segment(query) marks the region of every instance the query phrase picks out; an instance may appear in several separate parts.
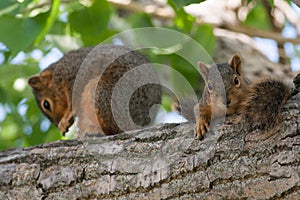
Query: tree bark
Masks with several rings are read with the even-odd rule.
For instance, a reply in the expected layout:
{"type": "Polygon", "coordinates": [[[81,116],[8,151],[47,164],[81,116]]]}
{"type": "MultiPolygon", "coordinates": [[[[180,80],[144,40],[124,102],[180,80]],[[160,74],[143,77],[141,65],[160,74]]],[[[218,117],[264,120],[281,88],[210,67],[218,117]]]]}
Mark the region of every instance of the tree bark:
{"type": "Polygon", "coordinates": [[[81,140],[61,141],[30,148],[8,150],[0,153],[0,199],[142,199],[282,199],[299,199],[300,193],[300,180],[299,176],[300,168],[300,129],[299,125],[300,117],[300,94],[291,99],[284,108],[280,124],[272,131],[261,133],[257,131],[247,132],[230,123],[228,118],[225,124],[216,126],[203,141],[196,140],[193,133],[193,123],[175,124],[166,124],[109,137],[91,138],[81,140]]]}

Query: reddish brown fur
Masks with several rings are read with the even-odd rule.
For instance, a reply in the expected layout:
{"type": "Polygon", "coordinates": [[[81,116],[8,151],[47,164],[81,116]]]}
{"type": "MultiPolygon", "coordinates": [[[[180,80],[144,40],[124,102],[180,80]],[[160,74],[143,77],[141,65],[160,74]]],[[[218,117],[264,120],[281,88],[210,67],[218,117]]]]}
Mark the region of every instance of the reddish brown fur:
{"type": "MultiPolygon", "coordinates": [[[[218,67],[225,86],[227,100],[226,115],[239,114],[237,121],[242,123],[251,130],[256,129],[266,130],[272,128],[277,124],[282,108],[290,97],[298,92],[297,88],[300,84],[300,78],[299,74],[294,80],[294,82],[296,89],[292,90],[285,84],[281,81],[269,79],[256,82],[249,85],[242,76],[241,69],[241,63],[238,56],[234,55],[232,59],[228,63],[234,71],[234,74],[227,73],[229,66],[225,64],[221,64],[213,67],[218,67]],[[233,84],[236,77],[239,79],[239,84],[233,84]]],[[[218,106],[220,105],[212,102],[218,101],[219,96],[212,91],[209,90],[207,84],[210,83],[211,85],[214,79],[208,79],[207,75],[209,71],[207,67],[204,64],[200,64],[202,75],[205,80],[206,84],[202,97],[195,109],[196,121],[195,131],[198,138],[202,139],[208,130],[213,108],[218,113],[213,115],[218,117],[224,108],[218,106]]]]}
{"type": "Polygon", "coordinates": [[[246,80],[242,77],[241,62],[239,55],[235,55],[226,63],[214,65],[210,70],[203,62],[198,64],[201,74],[206,84],[201,98],[198,105],[196,105],[195,110],[196,121],[195,132],[198,138],[202,139],[207,132],[209,127],[210,122],[213,114],[213,117],[218,117],[222,116],[226,113],[227,116],[238,112],[240,107],[240,103],[244,101],[248,94],[248,84],[246,80]],[[222,81],[222,80],[214,80],[219,74],[223,80],[224,87],[226,95],[225,97],[219,94],[218,85],[215,83],[222,81]],[[208,84],[213,86],[216,84],[217,89],[209,89],[208,84]],[[238,85],[235,84],[235,79],[238,79],[238,85]]]}
{"type": "MultiPolygon", "coordinates": [[[[147,74],[150,81],[159,82],[155,80],[157,76],[155,72],[144,56],[123,46],[107,45],[100,45],[96,47],[82,48],[68,53],[55,63],[51,65],[39,74],[29,78],[28,83],[32,88],[38,104],[43,112],[60,130],[64,134],[74,122],[73,116],[78,116],[79,121],[80,133],[96,134],[101,133],[108,135],[117,134],[122,132],[114,120],[111,104],[112,100],[111,95],[116,84],[123,75],[128,71],[141,65],[144,66],[142,73],[147,74]],[[94,77],[101,77],[100,80],[94,77]]],[[[148,125],[148,113],[151,106],[160,103],[161,92],[161,88],[148,85],[142,89],[137,89],[135,94],[130,102],[130,113],[133,121],[142,127],[148,125]]],[[[126,121],[129,118],[124,114],[126,110],[122,107],[117,110],[118,113],[123,113],[121,120],[125,122],[124,130],[131,130],[139,126],[132,123],[127,126],[126,121]]],[[[126,91],[130,85],[123,84],[120,88],[126,91]]]]}
{"type": "Polygon", "coordinates": [[[28,83],[32,88],[38,104],[42,111],[49,119],[52,123],[58,127],[63,134],[67,131],[69,127],[73,124],[74,120],[72,110],[72,92],[74,81],[79,68],[82,61],[85,57],[93,48],[85,48],[78,51],[72,51],[63,56],[60,60],[52,64],[38,75],[33,76],[29,78],[28,83]],[[42,105],[44,100],[46,100],[50,103],[51,111],[46,110],[42,105]]]}
{"type": "Polygon", "coordinates": [[[248,84],[240,78],[239,80],[242,82],[241,87],[232,87],[232,90],[227,94],[227,98],[231,103],[230,102],[230,107],[227,107],[226,111],[226,115],[228,116],[237,113],[237,112],[240,108],[240,104],[247,98],[249,92],[248,91],[248,84]]]}
{"type": "Polygon", "coordinates": [[[275,126],[280,118],[280,114],[282,109],[286,102],[291,96],[290,88],[285,84],[281,81],[269,79],[254,83],[249,86],[249,94],[245,101],[241,105],[240,110],[241,118],[245,124],[252,130],[258,128],[262,130],[266,130],[271,128],[275,126]]]}
{"type": "MultiPolygon", "coordinates": [[[[42,111],[50,120],[53,123],[57,126],[59,126],[59,124],[66,114],[67,112],[68,106],[68,102],[66,96],[67,96],[66,91],[59,91],[55,89],[55,86],[53,82],[52,75],[52,71],[48,70],[44,71],[38,75],[34,76],[29,79],[29,84],[33,89],[33,93],[35,94],[38,104],[42,111]],[[44,108],[42,104],[46,99],[50,104],[51,108],[51,110],[55,110],[55,112],[50,112],[44,108]]],[[[69,122],[69,119],[65,120],[63,120],[63,124],[64,122],[66,127],[69,122]]],[[[64,127],[60,126],[62,130],[64,127]]]]}
{"type": "Polygon", "coordinates": [[[102,123],[103,122],[98,121],[96,113],[95,102],[95,92],[98,82],[98,78],[95,78],[90,81],[89,82],[85,88],[84,92],[83,92],[82,96],[86,97],[82,99],[80,105],[80,112],[78,112],[78,116],[81,120],[78,121],[79,130],[84,133],[103,133],[102,129],[100,128],[102,123]]]}

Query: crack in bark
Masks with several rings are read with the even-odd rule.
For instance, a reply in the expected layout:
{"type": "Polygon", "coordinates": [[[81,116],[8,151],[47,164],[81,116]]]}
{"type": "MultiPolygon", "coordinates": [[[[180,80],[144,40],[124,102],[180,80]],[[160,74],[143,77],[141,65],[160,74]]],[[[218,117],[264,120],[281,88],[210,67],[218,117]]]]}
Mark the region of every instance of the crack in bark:
{"type": "Polygon", "coordinates": [[[35,198],[50,199],[60,198],[85,199],[93,198],[104,199],[118,199],[122,200],[130,198],[153,199],[157,197],[164,199],[201,198],[224,199],[245,199],[249,198],[276,199],[299,193],[299,167],[300,163],[299,154],[299,126],[298,117],[291,117],[290,113],[296,112],[285,112],[283,125],[283,130],[276,130],[272,136],[255,133],[238,132],[234,126],[227,125],[216,132],[210,134],[202,141],[194,140],[193,123],[188,123],[154,127],[110,137],[96,138],[90,138],[80,141],[65,141],[23,149],[18,149],[0,152],[0,199],[7,197],[15,199],[37,197],[35,198]]]}

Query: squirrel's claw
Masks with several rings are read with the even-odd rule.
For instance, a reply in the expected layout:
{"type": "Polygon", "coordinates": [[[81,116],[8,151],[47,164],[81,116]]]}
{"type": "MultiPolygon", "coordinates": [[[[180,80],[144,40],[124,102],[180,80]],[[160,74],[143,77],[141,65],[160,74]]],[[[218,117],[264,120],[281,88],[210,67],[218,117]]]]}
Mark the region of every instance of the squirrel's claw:
{"type": "Polygon", "coordinates": [[[65,117],[59,122],[58,127],[60,131],[63,135],[64,137],[65,135],[65,133],[67,133],[69,128],[74,122],[74,121],[73,117],[69,118],[71,117],[65,117]]]}
{"type": "Polygon", "coordinates": [[[206,134],[209,128],[209,124],[206,120],[202,119],[199,119],[196,124],[195,128],[194,132],[195,130],[195,135],[198,139],[202,140],[206,134]]]}
{"type": "Polygon", "coordinates": [[[58,127],[60,131],[64,136],[65,134],[68,130],[69,125],[70,127],[69,123],[67,124],[62,121],[58,124],[58,127]]]}

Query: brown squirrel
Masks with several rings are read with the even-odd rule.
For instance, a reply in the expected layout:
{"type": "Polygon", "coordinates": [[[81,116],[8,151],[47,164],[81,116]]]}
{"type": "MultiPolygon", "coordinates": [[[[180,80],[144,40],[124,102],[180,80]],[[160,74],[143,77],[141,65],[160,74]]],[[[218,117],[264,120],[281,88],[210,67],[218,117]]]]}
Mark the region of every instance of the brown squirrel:
{"type": "Polygon", "coordinates": [[[78,117],[78,126],[80,133],[114,135],[129,130],[149,125],[157,111],[154,109],[152,113],[149,113],[150,108],[156,104],[160,104],[161,98],[161,89],[156,78],[156,74],[144,56],[137,52],[123,46],[109,45],[99,45],[95,47],[82,48],[70,52],[38,74],[29,78],[28,83],[32,88],[38,104],[43,113],[47,116],[52,123],[56,125],[63,134],[67,132],[69,127],[73,124],[75,117],[78,117]],[[148,83],[140,87],[132,88],[136,81],[147,79],[148,83]],[[128,99],[127,105],[121,107],[117,104],[128,94],[132,94],[128,99]],[[120,127],[116,118],[119,118],[124,121],[122,127],[120,127]],[[113,99],[114,92],[119,90],[119,96],[113,99]],[[122,85],[118,86],[118,82],[123,80],[122,85]],[[129,117],[134,121],[130,123],[129,117]],[[129,116],[124,113],[129,112],[129,116]]]}
{"type": "Polygon", "coordinates": [[[236,53],[227,63],[214,64],[210,68],[201,62],[198,62],[198,66],[201,75],[205,82],[205,87],[201,98],[194,109],[196,119],[195,132],[196,136],[200,139],[203,139],[208,130],[213,117],[217,118],[223,115],[228,116],[234,114],[238,114],[238,121],[249,125],[249,128],[253,130],[257,128],[262,130],[266,130],[275,126],[280,114],[282,108],[290,97],[298,93],[300,85],[300,73],[294,79],[295,88],[291,88],[281,81],[270,79],[263,80],[251,83],[242,75],[241,59],[236,53]]]}

